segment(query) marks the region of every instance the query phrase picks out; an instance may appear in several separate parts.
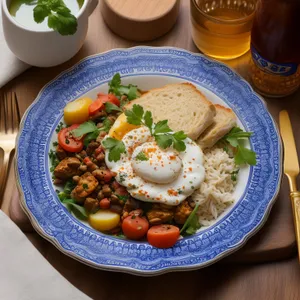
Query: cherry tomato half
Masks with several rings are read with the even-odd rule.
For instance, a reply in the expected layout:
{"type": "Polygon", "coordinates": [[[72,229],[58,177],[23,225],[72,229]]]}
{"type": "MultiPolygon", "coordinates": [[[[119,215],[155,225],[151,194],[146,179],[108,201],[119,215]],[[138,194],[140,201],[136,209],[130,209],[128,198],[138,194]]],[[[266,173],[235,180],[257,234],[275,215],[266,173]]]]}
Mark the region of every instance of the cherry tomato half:
{"type": "Polygon", "coordinates": [[[98,98],[96,99],[101,99],[101,100],[103,103],[110,102],[116,105],[116,106],[120,106],[120,102],[118,98],[113,94],[108,94],[98,93],[97,96],[98,98]]]}
{"type": "Polygon", "coordinates": [[[126,237],[132,240],[138,240],[142,238],[147,232],[149,228],[149,224],[147,220],[144,218],[134,215],[132,215],[127,217],[123,220],[122,227],[123,232],[126,237]]]}
{"type": "Polygon", "coordinates": [[[101,99],[98,98],[89,105],[88,110],[90,116],[96,114],[99,110],[104,108],[104,105],[101,99]]]}
{"type": "Polygon", "coordinates": [[[69,132],[75,129],[79,126],[79,124],[75,124],[71,126],[63,129],[59,131],[58,136],[58,142],[61,147],[65,150],[69,152],[80,152],[83,148],[83,143],[82,138],[80,139],[78,139],[72,136],[73,135],[69,132]]]}
{"type": "Polygon", "coordinates": [[[153,246],[159,248],[168,248],[174,246],[178,239],[180,234],[179,228],[175,226],[166,224],[161,224],[163,225],[157,225],[152,227],[148,230],[147,237],[149,243],[153,246]]]}

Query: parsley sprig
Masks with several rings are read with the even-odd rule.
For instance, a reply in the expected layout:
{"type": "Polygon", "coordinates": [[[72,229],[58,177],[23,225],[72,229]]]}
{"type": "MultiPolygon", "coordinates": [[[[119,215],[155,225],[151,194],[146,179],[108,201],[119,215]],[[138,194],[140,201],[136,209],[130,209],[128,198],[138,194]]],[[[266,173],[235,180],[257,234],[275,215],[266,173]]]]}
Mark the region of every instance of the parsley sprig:
{"type": "Polygon", "coordinates": [[[103,122],[103,126],[99,128],[96,125],[93,121],[88,121],[83,123],[78,127],[72,131],[73,136],[77,138],[80,138],[85,135],[84,140],[84,145],[86,146],[93,140],[97,139],[97,138],[101,131],[108,132],[112,125],[112,123],[107,117],[103,122]]]}
{"type": "MultiPolygon", "coordinates": [[[[48,27],[55,30],[62,35],[73,35],[77,30],[77,21],[76,17],[72,14],[70,10],[65,4],[62,0],[38,0],[36,6],[33,11],[34,15],[34,19],[36,23],[40,23],[44,21],[48,16],[48,27]]],[[[34,3],[36,1],[30,1],[34,3]]]]}
{"type": "Polygon", "coordinates": [[[120,160],[122,152],[123,153],[125,153],[125,146],[123,142],[113,138],[109,137],[102,141],[102,145],[107,149],[109,150],[109,154],[108,157],[109,161],[116,161],[120,160]]]}
{"type": "MultiPolygon", "coordinates": [[[[235,150],[234,157],[235,164],[238,165],[247,164],[252,165],[256,165],[256,153],[248,148],[244,147],[244,141],[250,137],[254,133],[250,132],[245,132],[240,128],[235,126],[232,130],[221,139],[221,142],[229,143],[234,149],[235,150]]],[[[227,149],[227,147],[224,148],[227,149]]]]}
{"type": "Polygon", "coordinates": [[[152,113],[149,111],[144,112],[144,110],[142,106],[134,104],[131,110],[126,110],[125,114],[127,117],[127,122],[134,125],[142,125],[146,126],[149,130],[152,136],[154,136],[155,140],[159,147],[165,149],[172,146],[175,149],[180,152],[185,151],[186,147],[185,143],[183,142],[187,136],[183,131],[179,131],[174,133],[168,125],[168,121],[166,120],[160,121],[155,124],[153,122],[152,113]]]}
{"type": "MultiPolygon", "coordinates": [[[[134,100],[134,99],[138,98],[140,94],[138,91],[138,90],[137,86],[130,84],[126,86],[121,84],[121,77],[119,73],[116,73],[113,77],[111,81],[108,83],[109,87],[109,93],[113,93],[115,95],[120,98],[122,98],[122,96],[126,96],[129,101],[134,100]]],[[[121,107],[123,107],[128,101],[121,101],[121,107]]]]}

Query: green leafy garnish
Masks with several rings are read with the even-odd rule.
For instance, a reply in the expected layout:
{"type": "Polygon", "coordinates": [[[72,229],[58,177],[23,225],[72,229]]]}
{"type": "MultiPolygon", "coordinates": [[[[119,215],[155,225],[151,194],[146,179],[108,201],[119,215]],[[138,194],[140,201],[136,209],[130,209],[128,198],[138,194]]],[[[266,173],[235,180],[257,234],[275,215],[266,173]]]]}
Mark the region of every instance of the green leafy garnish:
{"type": "Polygon", "coordinates": [[[145,161],[149,160],[149,159],[143,151],[142,151],[140,152],[139,152],[137,156],[135,158],[136,160],[145,161]]]}
{"type": "Polygon", "coordinates": [[[80,126],[73,130],[71,132],[74,137],[79,138],[88,133],[90,133],[96,131],[98,129],[94,122],[92,121],[89,121],[82,123],[80,126]]]}
{"type": "Polygon", "coordinates": [[[237,181],[237,176],[239,172],[239,169],[232,171],[231,174],[231,180],[233,181],[237,181]]]}
{"type": "Polygon", "coordinates": [[[49,157],[51,165],[50,170],[52,173],[56,167],[59,163],[59,160],[58,159],[55,151],[51,149],[49,153],[49,157]]]}
{"type": "Polygon", "coordinates": [[[78,218],[82,220],[87,220],[88,216],[85,210],[85,208],[77,204],[76,204],[75,200],[71,198],[71,193],[74,188],[75,188],[76,184],[73,180],[68,180],[65,185],[63,191],[61,191],[57,190],[56,192],[61,202],[66,205],[67,209],[71,212],[78,218]]]}
{"type": "Polygon", "coordinates": [[[186,235],[190,235],[195,234],[197,230],[201,227],[197,214],[196,214],[199,207],[199,204],[196,204],[196,205],[191,213],[184,224],[180,231],[181,234],[186,235]]]}
{"type": "Polygon", "coordinates": [[[75,188],[76,184],[72,179],[69,179],[65,184],[63,191],[61,191],[57,190],[58,198],[61,200],[59,201],[63,201],[67,199],[71,198],[71,193],[74,188],[75,188]]]}
{"type": "Polygon", "coordinates": [[[48,18],[48,27],[53,29],[62,35],[72,35],[76,32],[77,28],[77,19],[66,6],[62,0],[38,0],[36,6],[33,11],[34,15],[34,19],[36,23],[40,23],[44,21],[47,16],[48,18]]]}
{"type": "Polygon", "coordinates": [[[143,119],[144,114],[144,110],[142,106],[134,104],[132,110],[127,110],[126,109],[125,114],[127,117],[127,122],[134,125],[144,125],[148,127],[146,124],[143,119]]]}
{"type": "Polygon", "coordinates": [[[107,149],[109,150],[109,154],[108,157],[109,161],[116,161],[120,160],[121,154],[124,153],[125,153],[125,146],[123,142],[113,138],[109,137],[102,141],[102,145],[107,149]]]}
{"type": "MultiPolygon", "coordinates": [[[[113,77],[111,81],[108,83],[109,87],[109,93],[112,93],[117,96],[120,97],[124,95],[127,96],[127,97],[129,101],[136,99],[139,95],[137,88],[135,85],[130,84],[127,86],[121,84],[121,77],[119,73],[116,73],[113,77]]],[[[125,103],[121,103],[121,108],[124,104],[125,103]]]]}
{"type": "Polygon", "coordinates": [[[253,133],[251,132],[244,132],[241,128],[237,127],[234,127],[230,132],[223,137],[221,141],[225,141],[229,143],[230,145],[236,149],[235,155],[234,156],[235,164],[238,165],[247,164],[252,165],[256,165],[256,153],[253,151],[247,148],[245,148],[243,144],[244,140],[249,138],[253,133]]]}
{"type": "Polygon", "coordinates": [[[138,125],[143,125],[147,127],[150,131],[151,135],[153,135],[159,147],[163,149],[173,146],[173,148],[180,152],[185,151],[186,147],[185,143],[183,141],[188,136],[182,131],[180,131],[173,133],[171,129],[168,125],[168,121],[164,120],[160,121],[153,126],[153,121],[151,112],[149,111],[144,112],[144,110],[142,106],[134,104],[131,110],[126,110],[125,114],[127,117],[127,122],[131,124],[138,125]]]}
{"type": "Polygon", "coordinates": [[[128,200],[129,196],[127,195],[115,195],[117,196],[119,200],[123,201],[124,203],[128,200]]]}
{"type": "Polygon", "coordinates": [[[125,181],[127,176],[129,176],[125,173],[121,172],[119,172],[119,179],[120,183],[124,182],[125,181]]]}
{"type": "Polygon", "coordinates": [[[114,104],[110,102],[106,102],[105,105],[105,109],[107,113],[111,113],[113,111],[118,111],[123,112],[121,108],[114,104]]]}
{"type": "Polygon", "coordinates": [[[124,234],[120,233],[119,233],[115,235],[114,236],[114,237],[122,239],[126,239],[126,236],[124,234]]]}
{"type": "Polygon", "coordinates": [[[94,131],[87,133],[85,137],[84,138],[84,145],[87,146],[92,140],[96,140],[99,134],[103,131],[108,132],[112,125],[112,123],[107,117],[103,122],[103,126],[101,128],[97,128],[97,127],[95,124],[96,129],[94,131]]]}
{"type": "Polygon", "coordinates": [[[57,134],[63,127],[64,129],[64,125],[63,122],[60,122],[57,127],[55,131],[56,131],[57,134]]]}
{"type": "Polygon", "coordinates": [[[75,215],[78,219],[83,220],[87,220],[88,218],[88,216],[84,207],[77,204],[75,202],[73,199],[66,199],[61,202],[64,204],[66,204],[67,209],[75,215]]]}

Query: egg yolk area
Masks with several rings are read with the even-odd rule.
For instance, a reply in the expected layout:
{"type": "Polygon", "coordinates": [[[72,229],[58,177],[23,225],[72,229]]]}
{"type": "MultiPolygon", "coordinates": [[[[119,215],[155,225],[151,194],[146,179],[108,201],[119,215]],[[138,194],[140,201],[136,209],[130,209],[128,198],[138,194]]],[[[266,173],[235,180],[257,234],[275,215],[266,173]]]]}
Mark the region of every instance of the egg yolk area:
{"type": "Polygon", "coordinates": [[[199,146],[189,138],[184,139],[186,150],[182,152],[178,152],[172,148],[162,149],[158,146],[147,127],[141,126],[130,131],[123,136],[122,140],[125,146],[126,152],[121,155],[121,159],[117,162],[109,161],[108,157],[109,151],[105,152],[105,160],[107,165],[112,171],[117,173],[116,180],[122,185],[126,187],[131,196],[142,201],[162,203],[169,205],[177,205],[191,195],[195,190],[199,188],[204,179],[205,175],[203,164],[203,153],[199,146]]]}

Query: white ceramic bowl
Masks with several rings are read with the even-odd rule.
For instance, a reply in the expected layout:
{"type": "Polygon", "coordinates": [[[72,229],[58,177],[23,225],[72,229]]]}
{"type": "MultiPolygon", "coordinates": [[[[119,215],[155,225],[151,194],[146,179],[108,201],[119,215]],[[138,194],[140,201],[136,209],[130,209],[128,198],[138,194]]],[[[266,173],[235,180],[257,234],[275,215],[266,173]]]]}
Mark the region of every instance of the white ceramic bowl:
{"type": "Polygon", "coordinates": [[[98,0],[85,0],[83,5],[77,15],[78,23],[76,34],[68,36],[63,36],[53,30],[36,31],[24,27],[15,20],[10,14],[8,8],[11,0],[2,0],[2,18],[4,35],[8,46],[13,53],[21,60],[31,65],[41,67],[49,67],[61,64],[74,56],[83,45],[87,33],[88,25],[88,18],[95,8],[97,6],[98,0]]]}

